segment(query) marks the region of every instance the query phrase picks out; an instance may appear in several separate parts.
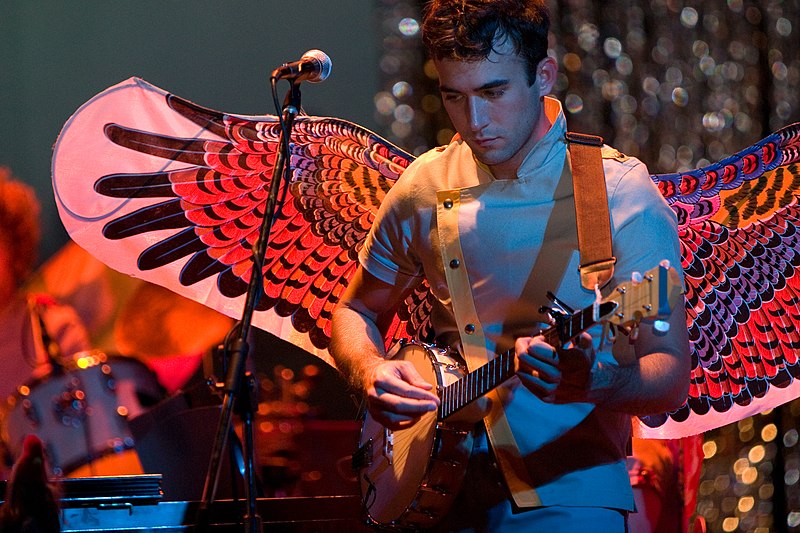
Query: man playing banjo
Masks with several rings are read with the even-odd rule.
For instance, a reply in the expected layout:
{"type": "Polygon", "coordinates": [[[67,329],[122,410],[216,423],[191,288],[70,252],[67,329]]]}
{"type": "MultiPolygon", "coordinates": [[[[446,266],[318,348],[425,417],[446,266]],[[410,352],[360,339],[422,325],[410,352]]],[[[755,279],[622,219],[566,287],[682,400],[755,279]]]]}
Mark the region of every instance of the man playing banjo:
{"type": "MultiPolygon", "coordinates": [[[[669,327],[656,328],[647,321],[604,342],[599,325],[564,346],[553,347],[538,333],[547,322],[548,291],[573,308],[590,308],[605,280],[599,279],[595,290],[582,286],[569,144],[561,103],[548,96],[558,75],[555,59],[547,55],[548,15],[543,0],[435,0],[427,6],[422,38],[437,69],[443,102],[457,133],[449,144],[419,156],[388,193],[360,256],[360,266],[334,313],[330,352],[352,385],[365,393],[370,416],[389,431],[411,428],[421,417],[438,409],[440,401],[434,386],[407,360],[386,359],[381,324],[424,278],[437,298],[430,318],[439,344],[458,345],[469,364],[508,349],[516,355],[516,375],[489,394],[484,414],[489,414],[474,426],[474,440],[463,488],[437,527],[450,531],[625,531],[627,514],[633,510],[633,498],[625,465],[632,415],[662,412],[678,407],[687,395],[690,360],[684,309],[678,304],[662,319],[669,327]]],[[[681,268],[675,217],[653,184],[643,163],[603,146],[602,155],[614,258],[613,281],[602,290],[605,296],[614,285],[665,261],[681,268]]]]}

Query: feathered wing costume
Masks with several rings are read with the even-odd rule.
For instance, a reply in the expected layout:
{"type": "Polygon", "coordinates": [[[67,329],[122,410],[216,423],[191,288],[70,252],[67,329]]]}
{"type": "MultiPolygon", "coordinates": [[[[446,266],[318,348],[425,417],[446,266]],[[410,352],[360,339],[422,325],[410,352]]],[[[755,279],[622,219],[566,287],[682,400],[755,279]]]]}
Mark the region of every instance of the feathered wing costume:
{"type": "MultiPolygon", "coordinates": [[[[246,117],[205,109],[133,77],[97,95],[70,117],[56,143],[53,161],[53,183],[60,215],[73,240],[114,269],[160,285],[238,319],[252,270],[252,247],[258,235],[278,144],[278,122],[273,116],[246,117]]],[[[689,397],[678,411],[639,419],[635,425],[640,437],[673,438],[703,432],[771,408],[799,396],[800,352],[800,284],[795,274],[800,263],[797,193],[800,189],[800,124],[795,124],[720,162],[687,173],[651,176],[677,214],[687,289],[685,302],[692,349],[692,373],[689,397]]],[[[357,255],[383,197],[414,157],[354,123],[332,118],[301,116],[296,120],[291,139],[292,180],[273,225],[262,273],[265,295],[260,299],[252,324],[292,342],[332,363],[326,349],[330,334],[330,314],[357,265],[357,255]]],[[[431,295],[425,283],[399,309],[385,342],[427,334],[431,295]]]]}

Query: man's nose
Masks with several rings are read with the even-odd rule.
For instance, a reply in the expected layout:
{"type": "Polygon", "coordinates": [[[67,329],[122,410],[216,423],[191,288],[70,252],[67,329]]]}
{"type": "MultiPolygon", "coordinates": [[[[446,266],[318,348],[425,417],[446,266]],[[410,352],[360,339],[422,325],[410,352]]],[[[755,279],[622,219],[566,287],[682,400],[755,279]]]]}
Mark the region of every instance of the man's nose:
{"type": "Polygon", "coordinates": [[[471,131],[478,132],[488,124],[488,117],[486,101],[482,98],[475,96],[469,97],[469,119],[471,131]]]}

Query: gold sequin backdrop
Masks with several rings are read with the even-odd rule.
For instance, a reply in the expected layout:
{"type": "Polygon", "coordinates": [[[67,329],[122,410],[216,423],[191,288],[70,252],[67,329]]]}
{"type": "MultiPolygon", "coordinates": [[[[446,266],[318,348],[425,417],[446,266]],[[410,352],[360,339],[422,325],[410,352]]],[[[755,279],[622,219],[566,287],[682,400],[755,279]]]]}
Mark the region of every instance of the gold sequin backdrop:
{"type": "MultiPolygon", "coordinates": [[[[800,120],[800,1],[764,1],[726,0],[688,1],[670,0],[628,1],[550,0],[552,23],[550,53],[558,60],[561,72],[555,93],[564,103],[570,130],[598,134],[615,147],[646,162],[653,173],[673,172],[700,167],[743,149],[778,128],[800,120]]],[[[709,532],[751,532],[756,533],[800,531],[800,446],[798,442],[799,399],[777,409],[705,434],[705,457],[697,510],[707,519],[709,532]]],[[[375,116],[383,135],[416,155],[433,146],[446,143],[453,133],[436,89],[435,73],[421,50],[419,35],[421,2],[414,0],[376,0],[376,24],[382,28],[381,89],[375,96],[375,116]]]]}
{"type": "MultiPolygon", "coordinates": [[[[646,162],[653,172],[671,172],[704,165],[745,147],[781,126],[800,119],[800,4],[797,0],[756,2],[740,0],[682,1],[675,0],[625,1],[551,0],[550,53],[558,60],[561,73],[554,93],[564,101],[570,129],[603,136],[609,144],[646,162]]],[[[386,129],[382,133],[402,147],[417,153],[433,145],[446,143],[452,133],[436,90],[435,73],[424,57],[419,38],[420,2],[413,0],[379,0],[375,23],[382,27],[383,49],[380,64],[384,89],[375,95],[376,120],[386,129]]]]}

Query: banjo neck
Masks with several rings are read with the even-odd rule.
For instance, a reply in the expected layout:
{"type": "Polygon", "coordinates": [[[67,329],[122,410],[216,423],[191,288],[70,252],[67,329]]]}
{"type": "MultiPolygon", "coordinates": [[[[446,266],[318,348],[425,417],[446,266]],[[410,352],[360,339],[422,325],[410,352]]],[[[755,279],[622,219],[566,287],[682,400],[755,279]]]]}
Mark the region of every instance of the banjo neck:
{"type": "MultiPolygon", "coordinates": [[[[501,354],[480,367],[452,383],[440,389],[440,404],[437,415],[440,420],[449,417],[512,377],[516,372],[517,368],[515,351],[512,349],[501,354]]],[[[551,346],[558,347],[598,323],[599,319],[594,304],[565,318],[561,322],[546,329],[540,333],[551,346]]],[[[615,302],[605,302],[600,305],[599,315],[603,317],[613,312],[617,306],[615,302]]]]}

